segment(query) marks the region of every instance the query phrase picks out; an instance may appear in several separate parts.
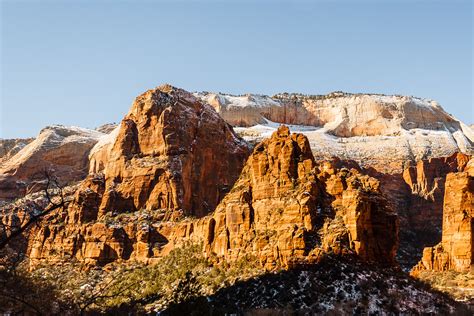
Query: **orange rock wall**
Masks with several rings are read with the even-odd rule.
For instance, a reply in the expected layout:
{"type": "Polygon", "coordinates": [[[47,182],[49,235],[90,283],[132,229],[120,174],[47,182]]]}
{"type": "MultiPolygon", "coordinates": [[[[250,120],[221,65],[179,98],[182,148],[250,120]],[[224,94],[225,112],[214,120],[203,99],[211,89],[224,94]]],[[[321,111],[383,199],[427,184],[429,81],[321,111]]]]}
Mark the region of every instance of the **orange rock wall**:
{"type": "Polygon", "coordinates": [[[443,208],[443,226],[442,241],[434,247],[425,248],[423,252],[423,258],[414,268],[412,273],[416,275],[420,270],[430,270],[441,271],[452,270],[460,272],[466,272],[471,270],[474,263],[473,250],[474,252],[474,237],[473,233],[474,227],[474,159],[471,159],[462,170],[462,171],[448,174],[446,179],[444,205],[443,208]]]}

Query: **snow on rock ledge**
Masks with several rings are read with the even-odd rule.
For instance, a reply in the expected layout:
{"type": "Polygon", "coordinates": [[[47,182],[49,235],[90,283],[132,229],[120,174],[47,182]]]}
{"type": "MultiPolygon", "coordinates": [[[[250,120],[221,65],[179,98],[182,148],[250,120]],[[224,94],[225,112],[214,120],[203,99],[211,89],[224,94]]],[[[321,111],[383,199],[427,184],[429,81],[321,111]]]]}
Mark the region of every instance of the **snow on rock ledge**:
{"type": "Polygon", "coordinates": [[[42,189],[42,184],[45,180],[45,171],[49,172],[60,180],[61,184],[65,184],[83,179],[87,173],[89,151],[104,134],[98,131],[77,127],[57,125],[52,125],[41,130],[37,138],[23,148],[12,157],[0,164],[0,199],[13,199],[42,189]]]}
{"type": "Polygon", "coordinates": [[[335,93],[322,96],[308,96],[296,94],[280,94],[273,97],[257,95],[236,96],[208,93],[196,93],[195,95],[213,106],[227,122],[236,127],[236,131],[248,141],[257,142],[269,136],[281,124],[288,124],[293,132],[300,132],[306,135],[310,141],[311,147],[316,158],[328,158],[334,156],[344,159],[354,160],[365,167],[373,167],[380,172],[401,173],[406,162],[435,157],[449,156],[456,152],[474,154],[474,133],[472,129],[449,114],[435,101],[407,96],[387,96],[383,95],[335,93]]]}

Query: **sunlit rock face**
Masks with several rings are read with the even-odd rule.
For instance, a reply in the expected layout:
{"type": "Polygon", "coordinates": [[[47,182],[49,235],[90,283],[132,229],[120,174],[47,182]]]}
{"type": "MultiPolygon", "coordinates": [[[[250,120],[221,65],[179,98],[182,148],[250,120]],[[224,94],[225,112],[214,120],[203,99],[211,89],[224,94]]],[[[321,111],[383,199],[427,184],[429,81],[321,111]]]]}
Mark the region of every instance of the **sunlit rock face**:
{"type": "Polygon", "coordinates": [[[390,198],[400,218],[400,246],[399,259],[404,268],[411,268],[419,259],[422,249],[441,239],[442,207],[444,196],[444,182],[448,173],[457,171],[464,158],[474,153],[473,146],[474,134],[472,129],[446,112],[436,101],[406,96],[392,96],[368,94],[353,94],[338,92],[324,95],[278,94],[272,97],[252,94],[237,96],[218,93],[197,93],[196,95],[210,103],[235,129],[238,134],[251,143],[257,143],[270,136],[281,123],[290,125],[290,130],[307,136],[316,161],[322,161],[337,157],[349,163],[355,162],[363,168],[364,172],[378,179],[381,191],[390,198]]]}
{"type": "Polygon", "coordinates": [[[24,139],[0,139],[0,165],[12,157],[27,145],[35,139],[33,138],[26,138],[24,139]]]}
{"type": "Polygon", "coordinates": [[[352,94],[339,92],[326,95],[311,96],[295,94],[279,94],[272,97],[259,95],[248,95],[238,96],[210,93],[196,93],[195,95],[212,105],[220,115],[248,140],[259,140],[270,135],[280,123],[294,125],[289,128],[294,132],[301,132],[307,136],[316,159],[323,158],[337,157],[358,162],[363,167],[371,167],[380,172],[393,174],[402,172],[407,162],[438,157],[446,157],[458,152],[473,154],[474,133],[472,129],[446,112],[436,101],[406,96],[391,96],[368,94],[352,94]]]}
{"type": "Polygon", "coordinates": [[[37,138],[23,145],[19,144],[21,148],[12,156],[4,156],[0,166],[0,200],[9,200],[21,197],[28,193],[36,192],[44,188],[46,181],[46,172],[58,179],[61,185],[67,184],[84,179],[87,174],[89,161],[88,156],[90,150],[104,134],[100,132],[83,128],[55,125],[44,128],[39,134],[37,138]]]}
{"type": "Polygon", "coordinates": [[[130,212],[142,209],[164,209],[174,211],[182,210],[186,215],[204,216],[212,211],[237,178],[244,161],[250,152],[246,143],[234,134],[231,127],[221,119],[213,109],[185,91],[168,85],[164,85],[146,92],[137,98],[129,112],[123,120],[120,126],[94,147],[91,154],[90,173],[102,172],[105,176],[105,183],[98,212],[99,216],[109,211],[130,212]]]}
{"type": "Polygon", "coordinates": [[[90,264],[102,264],[117,260],[138,259],[146,260],[151,257],[159,255],[154,253],[157,244],[167,243],[165,239],[157,229],[148,225],[144,228],[138,220],[125,226],[107,225],[109,218],[122,214],[130,221],[129,214],[153,213],[157,223],[175,221],[184,217],[202,217],[212,212],[237,179],[250,152],[248,144],[236,135],[228,124],[208,105],[204,104],[187,92],[167,84],[146,92],[138,97],[119,126],[109,134],[101,138],[90,154],[89,175],[79,186],[67,211],[57,219],[63,226],[42,227],[31,243],[31,259],[36,262],[53,258],[75,257],[90,264]]]}
{"type": "Polygon", "coordinates": [[[342,255],[350,253],[356,254],[365,261],[391,265],[395,264],[395,255],[398,244],[397,233],[397,218],[379,191],[379,182],[375,179],[361,174],[355,169],[337,168],[338,161],[315,164],[307,138],[301,134],[290,134],[288,127],[281,127],[272,136],[255,147],[234,187],[218,206],[213,214],[197,222],[186,223],[177,236],[170,235],[169,239],[178,244],[184,240],[204,241],[204,249],[207,253],[223,260],[236,260],[250,254],[257,257],[264,266],[270,269],[276,266],[290,267],[296,264],[317,262],[325,253],[334,253],[342,255]]]}
{"type": "Polygon", "coordinates": [[[474,246],[474,159],[471,158],[467,164],[458,172],[448,173],[445,186],[445,195],[443,209],[443,222],[442,241],[438,245],[424,249],[422,259],[413,270],[412,273],[416,275],[419,271],[426,270],[442,271],[451,270],[462,272],[467,272],[471,270],[474,263],[474,255],[473,257],[474,246]]]}
{"type": "Polygon", "coordinates": [[[82,184],[89,189],[79,190],[66,218],[66,225],[51,225],[41,228],[30,243],[30,257],[33,263],[63,259],[71,256],[91,265],[131,259],[146,262],[153,262],[174,248],[190,242],[203,244],[203,252],[217,260],[237,260],[249,255],[256,256],[267,269],[318,262],[326,252],[340,255],[355,254],[365,261],[388,265],[396,265],[395,256],[398,243],[397,234],[397,218],[380,192],[378,180],[362,174],[357,170],[337,167],[339,161],[316,164],[305,136],[301,134],[291,134],[287,127],[282,127],[269,139],[256,146],[248,159],[232,189],[217,206],[215,211],[204,217],[196,219],[165,218],[161,212],[143,213],[139,211],[129,213],[124,221],[108,221],[108,217],[95,218],[107,178],[98,174],[92,175],[82,184]]]}

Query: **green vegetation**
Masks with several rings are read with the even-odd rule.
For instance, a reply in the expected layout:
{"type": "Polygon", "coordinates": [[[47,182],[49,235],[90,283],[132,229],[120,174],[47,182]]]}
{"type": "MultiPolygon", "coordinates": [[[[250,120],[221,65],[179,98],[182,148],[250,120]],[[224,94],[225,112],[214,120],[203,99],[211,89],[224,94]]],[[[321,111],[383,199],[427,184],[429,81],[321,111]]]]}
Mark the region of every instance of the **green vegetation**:
{"type": "Polygon", "coordinates": [[[441,272],[435,271],[421,271],[417,278],[429,284],[434,288],[446,293],[453,297],[457,300],[464,301],[474,301],[474,275],[472,272],[460,273],[462,272],[448,271],[441,272]]]}
{"type": "Polygon", "coordinates": [[[136,263],[124,265],[111,264],[103,268],[86,269],[86,267],[71,263],[59,266],[42,266],[29,273],[27,267],[22,265],[18,266],[14,274],[3,271],[2,280],[7,280],[0,295],[0,312],[27,310],[50,314],[119,313],[131,311],[138,312],[161,310],[173,305],[212,294],[223,287],[229,286],[240,280],[244,280],[265,273],[256,259],[248,256],[232,263],[215,263],[216,258],[207,258],[203,256],[201,245],[189,244],[171,251],[169,255],[160,260],[155,265],[147,265],[136,263]]]}

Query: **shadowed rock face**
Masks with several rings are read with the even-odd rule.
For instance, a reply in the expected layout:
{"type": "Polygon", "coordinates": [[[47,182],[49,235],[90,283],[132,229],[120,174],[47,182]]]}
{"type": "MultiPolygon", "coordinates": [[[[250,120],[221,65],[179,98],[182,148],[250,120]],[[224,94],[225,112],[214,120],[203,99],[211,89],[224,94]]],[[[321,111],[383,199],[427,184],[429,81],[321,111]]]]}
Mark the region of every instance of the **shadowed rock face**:
{"type": "Polygon", "coordinates": [[[443,220],[442,241],[438,245],[424,249],[422,259],[412,271],[414,275],[423,270],[430,270],[441,271],[452,270],[460,272],[467,272],[471,270],[474,263],[474,258],[473,254],[474,250],[474,160],[472,157],[467,164],[461,168],[459,172],[450,173],[446,178],[445,189],[445,195],[443,209],[443,220]]]}
{"type": "Polygon", "coordinates": [[[462,170],[471,157],[459,152],[448,157],[434,158],[420,160],[415,163],[408,163],[403,172],[399,174],[390,174],[377,172],[373,169],[366,170],[368,174],[380,180],[380,189],[389,199],[397,211],[400,221],[400,249],[398,259],[403,267],[409,269],[419,261],[423,248],[432,245],[441,240],[442,228],[442,218],[446,176],[450,173],[462,170]]]}

